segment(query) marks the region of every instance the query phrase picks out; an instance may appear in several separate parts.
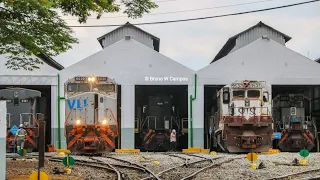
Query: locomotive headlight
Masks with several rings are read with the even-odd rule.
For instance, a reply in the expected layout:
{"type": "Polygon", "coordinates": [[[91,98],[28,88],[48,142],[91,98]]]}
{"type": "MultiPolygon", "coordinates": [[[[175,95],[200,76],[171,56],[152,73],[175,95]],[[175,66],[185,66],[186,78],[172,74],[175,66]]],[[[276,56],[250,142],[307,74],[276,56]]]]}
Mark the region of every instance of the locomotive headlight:
{"type": "Polygon", "coordinates": [[[90,78],[89,76],[88,81],[91,82],[91,77],[90,78]]]}
{"type": "Polygon", "coordinates": [[[77,120],[76,123],[77,124],[79,125],[80,124],[80,120],[77,120]]]}
{"type": "Polygon", "coordinates": [[[107,124],[107,120],[103,120],[102,123],[103,124],[107,124]]]}

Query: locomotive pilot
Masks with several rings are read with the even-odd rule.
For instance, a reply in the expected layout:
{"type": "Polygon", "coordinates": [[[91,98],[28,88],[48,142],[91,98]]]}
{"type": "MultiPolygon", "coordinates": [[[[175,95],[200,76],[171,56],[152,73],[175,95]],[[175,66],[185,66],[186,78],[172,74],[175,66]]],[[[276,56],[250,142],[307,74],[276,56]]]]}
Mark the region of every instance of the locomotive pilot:
{"type": "Polygon", "coordinates": [[[17,149],[19,152],[19,150],[24,148],[25,136],[27,135],[27,131],[24,128],[23,124],[20,124],[19,126],[19,130],[16,132],[14,141],[17,143],[17,149]]]}
{"type": "Polygon", "coordinates": [[[174,151],[176,150],[176,133],[175,129],[173,129],[170,135],[170,142],[171,150],[174,151]]]}

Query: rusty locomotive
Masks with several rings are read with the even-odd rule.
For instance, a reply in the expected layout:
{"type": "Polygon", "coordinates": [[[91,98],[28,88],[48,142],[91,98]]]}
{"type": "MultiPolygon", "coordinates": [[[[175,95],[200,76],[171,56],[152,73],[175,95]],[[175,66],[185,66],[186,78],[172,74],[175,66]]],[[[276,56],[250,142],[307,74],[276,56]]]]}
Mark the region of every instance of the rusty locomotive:
{"type": "Polygon", "coordinates": [[[41,96],[41,92],[36,90],[21,88],[8,88],[0,90],[0,100],[5,100],[7,103],[7,122],[6,145],[6,151],[9,153],[15,151],[15,147],[14,142],[15,133],[17,130],[20,124],[23,124],[27,134],[25,142],[24,147],[27,151],[27,152],[31,152],[37,149],[37,141],[39,130],[38,119],[44,117],[44,114],[39,111],[40,100],[41,96]]]}
{"type": "Polygon", "coordinates": [[[306,149],[310,151],[315,145],[314,141],[317,133],[315,121],[311,116],[311,110],[310,99],[303,94],[278,94],[273,100],[273,114],[275,122],[276,131],[281,132],[281,139],[276,143],[280,150],[290,152],[297,152],[302,149],[306,149]]]}
{"type": "Polygon", "coordinates": [[[67,147],[72,153],[91,154],[110,152],[115,149],[115,139],[118,135],[118,124],[116,116],[117,112],[117,86],[115,81],[107,77],[83,76],[78,76],[68,80],[65,84],[66,115],[65,124],[65,134],[67,141],[67,147]]]}
{"type": "Polygon", "coordinates": [[[271,93],[271,88],[263,81],[246,81],[236,81],[223,87],[217,94],[218,108],[215,118],[213,132],[214,142],[213,146],[219,151],[223,151],[233,153],[258,152],[267,152],[272,147],[273,135],[273,122],[271,104],[272,104],[271,93]]]}

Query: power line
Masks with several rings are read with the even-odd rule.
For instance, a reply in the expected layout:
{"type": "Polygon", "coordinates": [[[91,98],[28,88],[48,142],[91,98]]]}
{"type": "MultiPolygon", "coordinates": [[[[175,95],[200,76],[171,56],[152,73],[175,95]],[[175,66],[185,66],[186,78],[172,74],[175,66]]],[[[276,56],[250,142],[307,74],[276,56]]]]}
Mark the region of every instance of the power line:
{"type": "MultiPolygon", "coordinates": [[[[136,26],[141,25],[146,25],[159,24],[163,24],[179,22],[193,21],[206,19],[210,19],[222,17],[233,16],[237,15],[248,14],[258,12],[268,11],[270,10],[279,9],[283,8],[296,6],[306,4],[320,1],[320,0],[314,0],[310,1],[293,4],[287,5],[275,7],[263,9],[256,10],[250,11],[241,12],[237,13],[220,15],[204,17],[187,19],[176,20],[166,21],[151,22],[141,23],[131,24],[136,26]]],[[[72,26],[67,26],[70,27],[107,27],[122,26],[123,24],[113,24],[109,25],[94,25],[84,26],[80,25],[72,26]]]]}
{"type": "MultiPolygon", "coordinates": [[[[263,0],[261,1],[256,1],[244,3],[235,4],[220,6],[218,6],[206,8],[193,9],[177,11],[172,11],[156,13],[145,14],[144,16],[162,15],[163,14],[172,14],[179,13],[190,12],[199,11],[208,10],[222,8],[231,7],[247,5],[253,4],[267,2],[274,1],[276,0],[263,0]]],[[[127,18],[127,16],[114,16],[110,17],[100,17],[100,19],[118,18],[127,18]]],[[[74,18],[73,18],[71,19],[63,19],[66,20],[79,20],[74,18]]],[[[157,2],[167,2],[165,1],[154,1],[157,2]]],[[[171,1],[179,1],[177,0],[168,0],[171,1]]],[[[90,19],[98,19],[96,18],[87,18],[90,19]]]]}

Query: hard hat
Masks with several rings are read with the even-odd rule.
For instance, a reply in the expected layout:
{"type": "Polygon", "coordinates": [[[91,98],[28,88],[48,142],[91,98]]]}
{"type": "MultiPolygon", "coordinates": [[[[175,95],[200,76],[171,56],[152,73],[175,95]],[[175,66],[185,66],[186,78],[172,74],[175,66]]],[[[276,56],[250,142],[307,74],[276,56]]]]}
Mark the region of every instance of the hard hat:
{"type": "Polygon", "coordinates": [[[177,130],[173,129],[172,132],[176,133],[176,131],[177,130]]]}
{"type": "Polygon", "coordinates": [[[98,92],[99,91],[98,88],[94,88],[93,90],[94,92],[98,92]]]}
{"type": "Polygon", "coordinates": [[[19,127],[22,128],[25,126],[22,124],[20,124],[19,127]]]}

